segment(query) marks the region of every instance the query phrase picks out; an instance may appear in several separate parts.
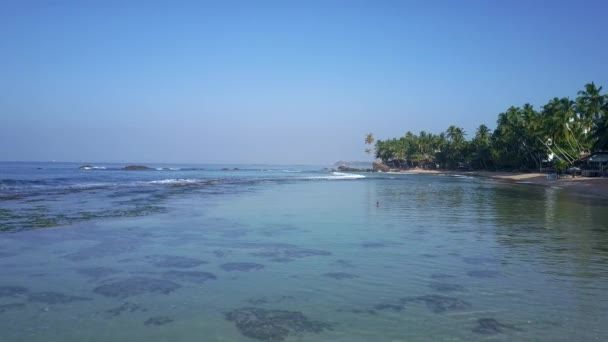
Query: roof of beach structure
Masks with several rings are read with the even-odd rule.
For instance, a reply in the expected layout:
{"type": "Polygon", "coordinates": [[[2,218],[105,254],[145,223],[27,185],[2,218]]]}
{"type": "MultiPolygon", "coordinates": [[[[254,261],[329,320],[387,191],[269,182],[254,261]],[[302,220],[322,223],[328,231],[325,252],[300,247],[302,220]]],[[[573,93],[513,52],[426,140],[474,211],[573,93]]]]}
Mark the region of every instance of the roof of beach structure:
{"type": "Polygon", "coordinates": [[[600,163],[604,163],[608,162],[608,152],[595,152],[583,158],[579,159],[579,161],[587,162],[600,163]]]}

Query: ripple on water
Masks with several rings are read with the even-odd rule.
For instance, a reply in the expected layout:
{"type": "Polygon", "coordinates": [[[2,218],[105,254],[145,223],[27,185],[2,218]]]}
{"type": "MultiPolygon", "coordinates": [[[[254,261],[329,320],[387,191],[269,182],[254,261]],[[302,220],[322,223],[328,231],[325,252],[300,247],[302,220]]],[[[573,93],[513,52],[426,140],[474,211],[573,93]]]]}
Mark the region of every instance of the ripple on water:
{"type": "Polygon", "coordinates": [[[481,318],[477,320],[477,326],[471,329],[475,333],[486,335],[493,335],[505,332],[506,331],[516,331],[520,332],[524,330],[519,328],[518,328],[513,325],[507,324],[502,323],[493,318],[481,318]]]}
{"type": "Polygon", "coordinates": [[[198,271],[182,271],[172,270],[161,273],[163,277],[173,280],[178,280],[191,282],[198,283],[203,283],[210,280],[215,280],[218,278],[213,273],[198,271]]]}
{"type": "Polygon", "coordinates": [[[203,264],[207,264],[207,262],[202,260],[197,259],[188,257],[168,255],[151,255],[146,257],[150,262],[157,267],[166,268],[191,268],[199,266],[203,264]]]}
{"type": "Polygon", "coordinates": [[[92,298],[68,295],[56,292],[41,292],[37,293],[33,293],[29,294],[28,299],[31,302],[38,302],[48,304],[65,304],[78,301],[87,301],[92,300],[92,298]]]}
{"type": "Polygon", "coordinates": [[[355,274],[344,272],[330,272],[323,274],[323,276],[339,280],[348,279],[352,279],[359,278],[359,276],[355,274]]]}
{"type": "Polygon", "coordinates": [[[248,262],[233,262],[229,263],[225,263],[219,266],[225,271],[231,272],[234,271],[238,271],[245,272],[257,270],[260,270],[264,268],[264,265],[256,263],[248,262]]]}
{"type": "Polygon", "coordinates": [[[28,293],[28,289],[20,286],[0,286],[0,297],[19,297],[24,295],[28,293]]]}

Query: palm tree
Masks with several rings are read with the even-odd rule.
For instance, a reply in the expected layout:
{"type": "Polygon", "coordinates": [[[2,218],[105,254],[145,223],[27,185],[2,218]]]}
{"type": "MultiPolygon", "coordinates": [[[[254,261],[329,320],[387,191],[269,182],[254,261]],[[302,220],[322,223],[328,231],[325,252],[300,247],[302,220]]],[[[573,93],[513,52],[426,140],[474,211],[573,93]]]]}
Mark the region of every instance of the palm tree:
{"type": "MultiPolygon", "coordinates": [[[[375,141],[374,134],[372,133],[368,133],[365,138],[365,144],[371,146],[375,141]]],[[[364,153],[371,154],[372,150],[371,148],[366,148],[364,153]]]]}

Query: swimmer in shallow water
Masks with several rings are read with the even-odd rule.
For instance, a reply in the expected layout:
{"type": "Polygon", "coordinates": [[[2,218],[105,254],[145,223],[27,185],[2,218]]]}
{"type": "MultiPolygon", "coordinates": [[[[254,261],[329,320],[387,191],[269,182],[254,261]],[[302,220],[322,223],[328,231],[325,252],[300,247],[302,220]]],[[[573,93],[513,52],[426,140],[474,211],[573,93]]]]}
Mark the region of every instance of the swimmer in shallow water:
{"type": "Polygon", "coordinates": [[[379,207],[379,201],[377,201],[376,204],[377,207],[379,207]]]}

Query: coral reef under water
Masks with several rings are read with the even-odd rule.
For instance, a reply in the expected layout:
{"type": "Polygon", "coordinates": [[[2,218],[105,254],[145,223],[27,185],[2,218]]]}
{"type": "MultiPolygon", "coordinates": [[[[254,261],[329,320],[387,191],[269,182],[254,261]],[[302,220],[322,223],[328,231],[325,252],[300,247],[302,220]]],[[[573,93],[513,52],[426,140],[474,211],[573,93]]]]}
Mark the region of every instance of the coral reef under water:
{"type": "Polygon", "coordinates": [[[519,331],[519,332],[523,331],[523,330],[512,325],[508,324],[501,323],[493,318],[481,318],[477,320],[477,326],[472,329],[472,331],[479,334],[488,335],[493,335],[505,332],[505,330],[515,331],[519,331]]]}
{"type": "Polygon", "coordinates": [[[148,278],[144,277],[133,277],[101,285],[93,289],[93,291],[98,294],[109,297],[124,298],[135,296],[147,293],[155,293],[168,294],[181,287],[180,285],[168,280],[148,278]]]}
{"type": "Polygon", "coordinates": [[[331,329],[332,325],[328,323],[311,320],[302,313],[297,311],[275,310],[266,309],[251,307],[236,309],[226,313],[225,318],[230,321],[234,322],[241,333],[246,336],[252,338],[267,341],[282,341],[290,336],[299,335],[303,333],[319,333],[327,329],[331,329]]]}

